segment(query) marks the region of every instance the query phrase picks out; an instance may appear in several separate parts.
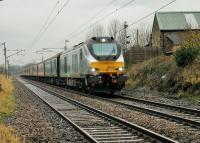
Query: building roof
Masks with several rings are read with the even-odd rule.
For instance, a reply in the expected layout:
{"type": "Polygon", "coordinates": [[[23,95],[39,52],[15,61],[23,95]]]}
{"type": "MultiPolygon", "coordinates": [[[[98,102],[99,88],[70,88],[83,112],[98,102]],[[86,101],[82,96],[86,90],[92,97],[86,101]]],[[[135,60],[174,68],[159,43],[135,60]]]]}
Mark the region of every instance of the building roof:
{"type": "Polygon", "coordinates": [[[194,29],[200,29],[200,12],[159,12],[155,14],[155,19],[157,19],[160,30],[184,30],[189,28],[194,29]]]}
{"type": "Polygon", "coordinates": [[[180,36],[180,35],[173,33],[171,34],[170,34],[166,37],[168,38],[172,41],[174,45],[179,45],[182,41],[181,37],[180,36]]]}

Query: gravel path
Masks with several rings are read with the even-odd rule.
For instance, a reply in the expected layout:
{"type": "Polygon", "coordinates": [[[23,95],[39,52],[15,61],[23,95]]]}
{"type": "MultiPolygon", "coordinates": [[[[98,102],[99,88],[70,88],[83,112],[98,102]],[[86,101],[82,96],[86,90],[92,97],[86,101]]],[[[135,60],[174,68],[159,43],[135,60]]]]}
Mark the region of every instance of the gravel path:
{"type": "MultiPolygon", "coordinates": [[[[200,141],[200,130],[191,129],[190,127],[178,125],[176,123],[168,121],[164,119],[161,119],[157,117],[146,114],[136,111],[130,110],[122,106],[113,104],[98,100],[78,95],[71,93],[67,93],[67,92],[56,89],[51,86],[50,88],[62,94],[81,102],[90,106],[108,113],[112,115],[114,115],[129,121],[156,132],[166,136],[183,143],[189,143],[187,142],[194,143],[199,143],[200,141]]],[[[48,85],[42,84],[46,87],[50,87],[48,85]]]]}
{"type": "Polygon", "coordinates": [[[54,111],[41,101],[38,97],[34,96],[27,95],[25,91],[21,88],[18,82],[14,81],[15,87],[15,93],[14,91],[16,105],[15,106],[15,112],[13,117],[6,119],[6,123],[12,126],[17,131],[20,136],[22,140],[22,142],[41,143],[85,143],[90,141],[85,140],[83,136],[78,132],[68,123],[59,117],[54,111]]]}

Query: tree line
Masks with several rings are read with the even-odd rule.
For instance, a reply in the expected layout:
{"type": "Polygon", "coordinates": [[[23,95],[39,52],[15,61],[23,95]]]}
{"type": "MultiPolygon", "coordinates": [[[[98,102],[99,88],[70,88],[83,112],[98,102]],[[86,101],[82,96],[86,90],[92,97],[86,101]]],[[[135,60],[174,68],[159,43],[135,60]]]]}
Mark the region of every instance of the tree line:
{"type": "MultiPolygon", "coordinates": [[[[92,27],[87,34],[86,39],[90,38],[91,37],[104,36],[108,35],[114,37],[122,46],[126,45],[130,47],[136,46],[143,47],[149,44],[150,43],[151,35],[151,27],[148,25],[142,24],[138,27],[136,28],[125,28],[125,22],[123,22],[117,19],[113,19],[113,21],[112,19],[107,27],[105,27],[100,24],[98,24],[92,27]]],[[[128,27],[128,23],[127,26],[128,27]]]]}

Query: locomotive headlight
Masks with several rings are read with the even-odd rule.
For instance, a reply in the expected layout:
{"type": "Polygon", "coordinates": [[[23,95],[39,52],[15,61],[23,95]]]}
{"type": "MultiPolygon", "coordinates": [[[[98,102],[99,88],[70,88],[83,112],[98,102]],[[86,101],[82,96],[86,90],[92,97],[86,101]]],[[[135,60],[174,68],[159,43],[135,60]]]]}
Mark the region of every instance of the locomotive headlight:
{"type": "Polygon", "coordinates": [[[99,69],[97,68],[90,68],[90,72],[93,74],[97,74],[99,69]]]}
{"type": "Polygon", "coordinates": [[[94,72],[97,70],[95,68],[91,68],[91,71],[94,72]]]}
{"type": "Polygon", "coordinates": [[[101,38],[101,42],[105,43],[107,41],[104,37],[102,40],[101,38]]]}
{"type": "Polygon", "coordinates": [[[123,69],[125,68],[121,67],[117,69],[121,72],[125,70],[123,69]]]}

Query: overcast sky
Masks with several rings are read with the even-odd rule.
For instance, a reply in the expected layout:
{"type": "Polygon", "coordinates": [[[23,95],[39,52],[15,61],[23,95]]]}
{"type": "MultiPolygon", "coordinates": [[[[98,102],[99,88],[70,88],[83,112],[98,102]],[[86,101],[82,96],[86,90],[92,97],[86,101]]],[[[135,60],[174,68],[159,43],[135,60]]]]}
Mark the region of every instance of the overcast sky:
{"type": "MultiPolygon", "coordinates": [[[[56,18],[54,22],[49,26],[44,34],[35,43],[34,40],[42,26],[45,22],[54,6],[55,10],[52,14],[51,20],[68,0],[59,0],[5,0],[0,2],[0,43],[5,41],[7,49],[25,49],[26,51],[22,57],[22,55],[16,56],[10,58],[10,63],[13,64],[21,64],[21,65],[32,62],[37,62],[41,61],[41,55],[36,54],[36,50],[40,50],[43,48],[57,48],[59,49],[64,47],[64,41],[65,39],[69,40],[68,46],[72,46],[80,42],[84,41],[87,33],[90,28],[87,28],[98,20],[112,12],[131,0],[114,0],[114,2],[110,4],[108,8],[95,17],[95,19],[88,21],[88,20],[109,4],[113,0],[71,0],[66,6],[59,14],[56,18]],[[70,33],[77,32],[76,36],[71,37],[70,33]],[[84,24],[87,23],[83,28],[84,24]],[[86,30],[83,31],[84,27],[86,30]]],[[[99,23],[106,27],[111,20],[116,18],[122,21],[127,21],[129,24],[154,11],[173,0],[136,0],[124,8],[119,10],[110,16],[103,19],[99,23]]],[[[166,8],[165,8],[160,11],[200,11],[200,0],[178,0],[166,8]]],[[[134,28],[141,24],[152,25],[154,14],[146,19],[137,24],[132,26],[134,28]]],[[[0,64],[4,63],[3,51],[3,47],[1,44],[0,49],[0,64]]],[[[43,55],[45,59],[53,55],[53,53],[47,53],[43,55]]],[[[8,52],[8,55],[12,54],[14,52],[8,52]]]]}

